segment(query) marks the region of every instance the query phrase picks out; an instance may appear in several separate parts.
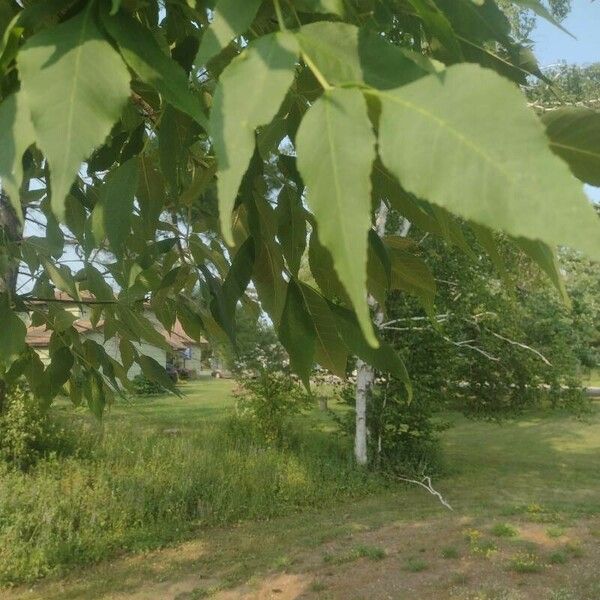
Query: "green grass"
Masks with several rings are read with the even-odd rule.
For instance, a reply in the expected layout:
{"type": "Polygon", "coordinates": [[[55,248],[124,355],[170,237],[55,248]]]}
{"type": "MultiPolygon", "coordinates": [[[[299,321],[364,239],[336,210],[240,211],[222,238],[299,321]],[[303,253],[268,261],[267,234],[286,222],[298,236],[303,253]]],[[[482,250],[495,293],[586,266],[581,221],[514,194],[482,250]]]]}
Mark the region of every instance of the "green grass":
{"type": "Polygon", "coordinates": [[[355,561],[361,558],[367,558],[376,561],[384,559],[386,557],[386,553],[384,549],[376,546],[360,545],[340,553],[326,553],[323,557],[324,563],[337,565],[355,561]]]}
{"type": "Polygon", "coordinates": [[[555,564],[564,564],[568,562],[568,554],[564,551],[558,550],[551,553],[548,558],[550,563],[555,564]]]}
{"type": "Polygon", "coordinates": [[[505,523],[496,523],[490,530],[491,534],[497,537],[504,537],[508,538],[517,536],[517,532],[515,528],[505,523]]]}
{"type": "Polygon", "coordinates": [[[549,538],[553,539],[557,539],[565,535],[565,531],[564,527],[558,526],[551,526],[546,529],[546,534],[549,538]]]}
{"type": "Polygon", "coordinates": [[[532,521],[555,522],[557,511],[571,515],[584,514],[600,514],[600,483],[593,474],[597,471],[597,459],[600,448],[600,414],[597,406],[587,420],[580,420],[567,413],[557,412],[548,414],[541,411],[534,411],[520,418],[498,425],[466,420],[458,414],[449,418],[456,425],[445,433],[445,458],[450,474],[443,488],[452,490],[451,500],[462,509],[472,514],[526,515],[532,521]]]}
{"type": "MultiPolygon", "coordinates": [[[[269,448],[259,443],[250,423],[231,418],[231,382],[214,381],[185,386],[185,397],[142,398],[113,407],[99,431],[86,412],[79,414],[79,429],[87,447],[82,458],[43,461],[29,474],[9,472],[0,475],[0,583],[27,581],[50,574],[59,574],[76,565],[96,562],[124,551],[142,551],[185,538],[202,527],[233,523],[243,520],[263,520],[308,509],[318,508],[383,490],[384,480],[353,467],[349,442],[315,428],[300,427],[286,448],[269,448]]],[[[66,405],[58,405],[57,412],[67,412],[66,405]]]]}
{"type": "Polygon", "coordinates": [[[543,571],[545,567],[537,555],[529,553],[522,553],[524,554],[519,554],[511,558],[509,565],[510,570],[515,572],[524,574],[531,573],[539,573],[543,571]]]}
{"type": "Polygon", "coordinates": [[[600,369],[592,369],[589,376],[585,379],[584,384],[591,387],[600,387],[600,369]]]}
{"type": "Polygon", "coordinates": [[[447,559],[456,559],[460,558],[460,553],[458,549],[454,547],[444,547],[446,548],[442,548],[441,553],[442,558],[447,559]]]}
{"type": "MultiPolygon", "coordinates": [[[[391,482],[353,467],[350,441],[337,435],[331,416],[317,411],[298,418],[296,432],[285,449],[267,448],[257,442],[247,423],[232,421],[231,381],[206,381],[183,386],[184,396],[140,399],[114,406],[99,429],[84,410],[75,413],[88,448],[80,458],[44,461],[29,474],[0,473],[0,578],[5,582],[29,581],[48,574],[59,576],[72,568],[127,553],[145,551],[199,536],[213,526],[224,528],[209,536],[221,539],[237,523],[245,521],[243,538],[235,538],[225,550],[216,545],[201,568],[208,572],[221,568],[227,572],[225,586],[245,580],[261,569],[283,568],[294,560],[293,548],[318,548],[323,542],[351,536],[354,524],[367,529],[398,521],[415,521],[449,514],[435,500],[416,487],[391,482]]],[[[520,520],[558,525],[581,516],[600,514],[600,483],[596,477],[600,435],[600,419],[597,411],[585,422],[563,413],[534,412],[502,425],[470,421],[457,414],[443,415],[455,424],[443,437],[447,475],[433,483],[452,504],[456,514],[467,516],[482,528],[467,541],[474,560],[496,556],[491,522],[520,520]]],[[[62,589],[53,598],[100,597],[99,590],[123,589],[123,581],[144,581],[143,568],[124,568],[120,571],[104,570],[89,579],[82,596],[67,596],[62,589]]],[[[386,556],[382,547],[354,546],[331,555],[333,565],[345,558],[378,560],[386,556]]],[[[55,412],[72,420],[73,410],[65,403],[59,403],[55,412]]],[[[575,559],[577,548],[560,550],[575,559]]]]}
{"type": "Polygon", "coordinates": [[[410,572],[415,572],[413,573],[421,572],[429,568],[429,564],[424,559],[417,557],[409,557],[405,564],[405,569],[410,572]]]}

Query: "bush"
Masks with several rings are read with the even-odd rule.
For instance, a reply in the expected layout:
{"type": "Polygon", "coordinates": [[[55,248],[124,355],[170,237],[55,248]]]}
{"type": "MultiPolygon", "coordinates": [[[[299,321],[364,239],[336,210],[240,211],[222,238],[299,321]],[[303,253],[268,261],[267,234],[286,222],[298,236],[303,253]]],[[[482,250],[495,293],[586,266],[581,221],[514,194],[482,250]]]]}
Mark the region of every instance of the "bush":
{"type": "Polygon", "coordinates": [[[132,384],[134,393],[139,396],[150,396],[164,394],[166,390],[161,385],[147,378],[143,374],[138,374],[132,380],[132,384]]]}
{"type": "Polygon", "coordinates": [[[248,417],[254,421],[256,428],[267,443],[281,446],[289,432],[289,428],[291,417],[299,413],[310,405],[310,398],[301,385],[287,373],[266,368],[259,368],[251,374],[238,376],[239,387],[234,394],[236,396],[238,413],[242,416],[248,417]]]}
{"type": "MultiPolygon", "coordinates": [[[[420,477],[440,474],[443,470],[441,449],[437,433],[447,428],[446,424],[437,422],[434,418],[434,403],[426,395],[417,395],[409,402],[403,382],[390,377],[376,385],[371,392],[367,406],[368,452],[373,467],[389,473],[403,476],[420,477]]],[[[355,404],[355,386],[347,385],[340,388],[340,396],[345,403],[354,408],[355,404]]],[[[351,410],[340,423],[349,436],[353,436],[355,428],[355,411],[351,410]]]]}
{"type": "Polygon", "coordinates": [[[76,448],[75,440],[69,434],[55,419],[51,418],[43,408],[39,400],[34,398],[26,386],[22,384],[17,384],[9,388],[4,398],[2,409],[0,413],[0,459],[10,467],[24,471],[33,466],[40,458],[54,454],[63,456],[73,453],[76,448]]]}
{"type": "Polygon", "coordinates": [[[178,379],[185,381],[193,380],[197,378],[197,371],[194,369],[189,369],[182,367],[177,369],[178,379]]]}

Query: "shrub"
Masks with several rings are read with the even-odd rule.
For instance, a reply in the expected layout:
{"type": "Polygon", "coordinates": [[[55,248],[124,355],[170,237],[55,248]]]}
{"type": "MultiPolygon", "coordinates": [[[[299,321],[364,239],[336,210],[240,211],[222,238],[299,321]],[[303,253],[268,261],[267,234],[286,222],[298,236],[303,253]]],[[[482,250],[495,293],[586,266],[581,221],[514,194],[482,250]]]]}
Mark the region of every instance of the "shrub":
{"type": "Polygon", "coordinates": [[[16,384],[7,389],[0,414],[0,459],[12,468],[24,471],[33,466],[40,458],[51,454],[66,455],[73,453],[77,446],[76,441],[60,424],[56,419],[50,417],[38,399],[34,398],[26,386],[22,384],[16,384]]]}
{"type": "Polygon", "coordinates": [[[278,446],[282,445],[289,430],[291,417],[299,413],[304,409],[310,406],[311,401],[301,384],[288,374],[282,371],[277,371],[266,368],[260,368],[253,372],[238,376],[238,388],[234,393],[237,400],[237,409],[240,416],[249,418],[253,421],[256,428],[266,442],[278,446]]]}
{"type": "Polygon", "coordinates": [[[159,384],[147,378],[141,374],[137,374],[131,381],[134,393],[139,396],[146,396],[159,395],[165,393],[165,389],[159,384]]]}
{"type": "MultiPolygon", "coordinates": [[[[372,389],[367,406],[367,415],[369,454],[372,466],[386,472],[403,476],[420,477],[438,474],[443,471],[442,456],[438,433],[448,426],[434,420],[433,404],[424,396],[418,394],[409,402],[404,387],[404,383],[395,378],[387,378],[372,389]]],[[[355,388],[351,385],[341,386],[339,394],[342,400],[351,407],[355,406],[355,388]]],[[[355,422],[355,413],[352,409],[340,422],[343,428],[350,437],[354,434],[355,422]]]]}

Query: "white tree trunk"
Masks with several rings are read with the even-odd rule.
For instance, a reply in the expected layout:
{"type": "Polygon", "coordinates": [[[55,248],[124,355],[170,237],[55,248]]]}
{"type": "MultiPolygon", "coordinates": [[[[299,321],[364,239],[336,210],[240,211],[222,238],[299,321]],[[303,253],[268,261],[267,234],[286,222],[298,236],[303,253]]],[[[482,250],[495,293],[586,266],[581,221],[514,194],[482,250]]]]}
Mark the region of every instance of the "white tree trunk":
{"type": "Polygon", "coordinates": [[[367,442],[367,422],[366,417],[368,396],[373,385],[374,381],[374,371],[371,366],[359,359],[357,361],[357,374],[355,398],[355,438],[354,451],[357,464],[362,465],[366,465],[368,461],[367,442]]]}
{"type": "MultiPolygon", "coordinates": [[[[368,461],[368,454],[367,443],[368,439],[367,408],[368,400],[375,381],[375,373],[372,367],[360,359],[356,359],[357,375],[355,397],[355,436],[354,451],[357,464],[366,465],[368,461]]],[[[384,236],[388,213],[388,207],[382,202],[378,210],[375,228],[380,237],[384,236]]],[[[374,311],[374,323],[376,330],[384,321],[384,315],[383,308],[370,295],[369,302],[374,311]]]]}
{"type": "MultiPolygon", "coordinates": [[[[375,373],[373,368],[360,359],[356,359],[357,375],[355,397],[355,434],[354,451],[357,464],[366,465],[368,461],[368,450],[367,443],[368,439],[367,406],[370,394],[375,382],[375,373]]],[[[388,214],[388,208],[382,201],[377,213],[375,228],[380,237],[384,237],[388,214]]],[[[384,309],[373,297],[369,295],[369,303],[374,311],[373,319],[375,328],[378,330],[384,322],[385,318],[384,309]]],[[[398,233],[399,237],[407,237],[412,223],[406,219],[402,219],[398,233]]],[[[381,438],[377,443],[381,448],[381,438]]]]}

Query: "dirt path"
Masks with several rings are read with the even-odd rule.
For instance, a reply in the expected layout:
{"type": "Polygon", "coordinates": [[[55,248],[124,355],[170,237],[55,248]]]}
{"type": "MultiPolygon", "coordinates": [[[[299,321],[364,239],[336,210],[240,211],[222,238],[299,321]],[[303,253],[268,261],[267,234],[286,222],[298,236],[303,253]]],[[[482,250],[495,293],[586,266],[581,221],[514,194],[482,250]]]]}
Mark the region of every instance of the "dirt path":
{"type": "Polygon", "coordinates": [[[285,527],[252,536],[242,530],[224,531],[219,543],[197,540],[175,547],[113,562],[62,582],[50,583],[28,590],[16,590],[6,595],[6,600],[75,600],[195,600],[208,597],[218,600],[326,600],[330,599],[351,600],[440,600],[598,600],[600,593],[600,518],[563,522],[549,515],[541,515],[534,512],[498,521],[475,520],[455,515],[430,518],[414,523],[399,522],[373,527],[350,521],[329,539],[295,539],[287,545],[285,527]]]}

